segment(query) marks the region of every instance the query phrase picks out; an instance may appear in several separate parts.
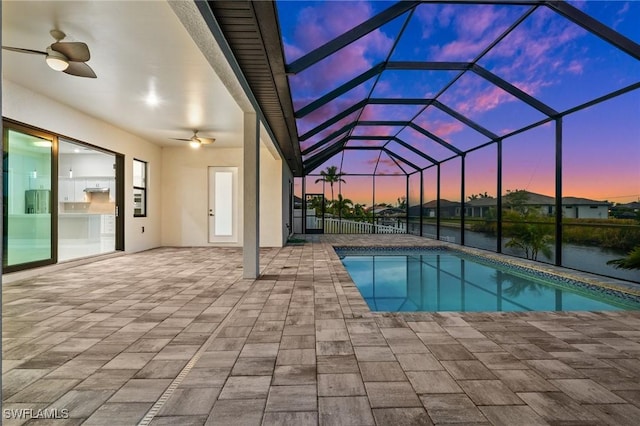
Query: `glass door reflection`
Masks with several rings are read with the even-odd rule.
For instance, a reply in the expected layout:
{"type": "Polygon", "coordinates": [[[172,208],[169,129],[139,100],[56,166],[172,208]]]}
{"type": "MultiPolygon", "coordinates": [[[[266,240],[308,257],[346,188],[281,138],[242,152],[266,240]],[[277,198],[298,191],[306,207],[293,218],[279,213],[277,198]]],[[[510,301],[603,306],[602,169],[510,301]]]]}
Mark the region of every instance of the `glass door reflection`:
{"type": "Polygon", "coordinates": [[[3,155],[4,177],[3,183],[4,209],[3,215],[4,225],[4,239],[3,266],[7,272],[22,269],[27,265],[49,264],[54,262],[52,226],[53,209],[52,196],[52,171],[53,143],[51,139],[19,131],[12,128],[5,128],[4,135],[3,155]]]}
{"type": "Polygon", "coordinates": [[[94,148],[90,146],[61,138],[58,145],[58,252],[58,261],[64,261],[107,253],[115,251],[116,217],[115,211],[116,197],[115,155],[94,148]]]}

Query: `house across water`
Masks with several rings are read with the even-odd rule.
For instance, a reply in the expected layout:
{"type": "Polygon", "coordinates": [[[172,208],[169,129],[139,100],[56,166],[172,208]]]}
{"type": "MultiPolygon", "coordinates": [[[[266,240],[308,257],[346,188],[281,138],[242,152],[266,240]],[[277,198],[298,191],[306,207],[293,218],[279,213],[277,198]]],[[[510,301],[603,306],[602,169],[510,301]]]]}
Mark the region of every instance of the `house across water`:
{"type": "MultiPolygon", "coordinates": [[[[610,202],[577,197],[562,197],[563,216],[567,218],[594,219],[609,219],[610,202]]],[[[524,191],[518,191],[520,195],[520,201],[515,203],[513,192],[503,196],[503,208],[508,209],[521,208],[527,211],[537,208],[542,216],[552,216],[555,212],[555,198],[547,195],[524,191]]],[[[497,199],[489,196],[466,201],[464,204],[465,216],[476,218],[484,218],[491,215],[490,211],[495,211],[497,204],[497,199]]],[[[463,203],[440,199],[440,213],[442,218],[451,217],[459,217],[463,203]]],[[[423,214],[428,217],[436,217],[438,207],[435,199],[422,204],[423,214]]],[[[418,206],[414,206],[409,209],[409,216],[417,215],[418,206]]]]}

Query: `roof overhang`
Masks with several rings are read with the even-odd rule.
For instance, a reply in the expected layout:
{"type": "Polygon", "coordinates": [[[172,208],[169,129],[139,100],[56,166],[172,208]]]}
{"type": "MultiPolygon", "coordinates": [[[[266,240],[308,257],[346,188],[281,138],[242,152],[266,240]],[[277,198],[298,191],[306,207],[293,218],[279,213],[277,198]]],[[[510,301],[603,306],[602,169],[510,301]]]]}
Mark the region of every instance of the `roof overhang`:
{"type": "Polygon", "coordinates": [[[242,74],[257,102],[260,112],[269,128],[273,132],[279,148],[294,176],[303,176],[303,168],[288,80],[285,73],[285,65],[275,3],[266,1],[255,2],[243,0],[233,1],[208,1],[207,3],[239,67],[236,71],[242,74]]]}

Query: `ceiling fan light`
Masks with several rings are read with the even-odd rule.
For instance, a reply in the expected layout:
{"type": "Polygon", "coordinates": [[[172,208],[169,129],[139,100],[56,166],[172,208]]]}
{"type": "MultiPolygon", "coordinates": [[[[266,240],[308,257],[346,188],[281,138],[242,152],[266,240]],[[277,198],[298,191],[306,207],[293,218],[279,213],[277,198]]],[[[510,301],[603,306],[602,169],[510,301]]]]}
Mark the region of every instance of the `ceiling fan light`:
{"type": "Polygon", "coordinates": [[[46,62],[48,66],[54,70],[58,71],[62,71],[66,70],[69,66],[69,62],[65,55],[50,48],[47,48],[47,53],[46,62]]]}
{"type": "Polygon", "coordinates": [[[201,143],[197,140],[191,140],[189,143],[190,146],[195,149],[199,148],[201,145],[201,143]]]}

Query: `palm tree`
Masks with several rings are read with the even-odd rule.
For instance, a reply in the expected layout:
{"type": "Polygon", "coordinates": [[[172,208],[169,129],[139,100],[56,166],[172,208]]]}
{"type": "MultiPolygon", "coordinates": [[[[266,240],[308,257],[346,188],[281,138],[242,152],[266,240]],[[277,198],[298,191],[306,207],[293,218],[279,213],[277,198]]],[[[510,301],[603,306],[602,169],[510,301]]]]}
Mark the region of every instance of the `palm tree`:
{"type": "Polygon", "coordinates": [[[405,196],[397,198],[397,208],[405,210],[407,206],[407,200],[405,196]]]}
{"type": "Polygon", "coordinates": [[[353,204],[352,200],[343,198],[341,194],[338,194],[338,198],[331,204],[333,213],[335,215],[337,215],[343,218],[350,216],[353,210],[353,204]]]}
{"type": "Polygon", "coordinates": [[[355,221],[361,222],[365,222],[372,223],[372,210],[366,208],[366,204],[361,204],[357,203],[353,205],[352,216],[355,221]]]}
{"type": "Polygon", "coordinates": [[[490,195],[485,191],[484,193],[472,194],[468,196],[469,201],[471,201],[479,199],[485,199],[492,198],[494,197],[490,195]]]}
{"type": "Polygon", "coordinates": [[[523,214],[519,214],[512,211],[505,212],[504,217],[507,222],[510,223],[508,230],[505,229],[505,235],[511,238],[505,245],[507,247],[519,248],[523,251],[527,259],[537,260],[538,254],[541,253],[549,259],[551,258],[552,254],[550,246],[549,246],[553,239],[549,226],[541,225],[537,223],[532,223],[540,220],[540,215],[536,210],[523,214]]]}
{"type": "Polygon", "coordinates": [[[307,208],[315,210],[316,214],[316,216],[321,216],[323,209],[323,205],[327,204],[326,203],[326,199],[318,197],[313,197],[307,204],[307,208]]]}
{"type": "Polygon", "coordinates": [[[340,182],[347,183],[342,177],[342,173],[338,173],[337,170],[338,170],[337,166],[328,166],[326,171],[321,171],[320,174],[322,177],[316,180],[315,183],[321,182],[325,182],[330,184],[331,190],[331,201],[334,202],[334,190],[333,186],[335,182],[340,182]]]}
{"type": "Polygon", "coordinates": [[[366,216],[366,204],[362,204],[356,203],[353,209],[353,213],[356,218],[359,218],[364,219],[366,216]]]}
{"type": "Polygon", "coordinates": [[[640,246],[636,246],[632,251],[628,253],[627,257],[619,259],[611,260],[606,263],[612,265],[616,268],[629,269],[640,269],[640,246]]]}

